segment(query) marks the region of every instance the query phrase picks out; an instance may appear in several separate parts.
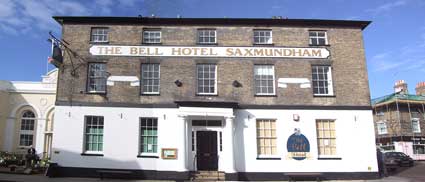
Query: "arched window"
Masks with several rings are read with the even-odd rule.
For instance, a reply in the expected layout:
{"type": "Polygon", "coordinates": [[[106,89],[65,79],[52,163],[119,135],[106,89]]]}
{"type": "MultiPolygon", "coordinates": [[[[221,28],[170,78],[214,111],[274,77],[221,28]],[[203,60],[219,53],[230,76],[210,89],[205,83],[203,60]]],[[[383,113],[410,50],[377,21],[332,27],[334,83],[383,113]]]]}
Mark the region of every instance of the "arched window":
{"type": "Polygon", "coordinates": [[[33,145],[34,132],[35,128],[35,114],[31,111],[24,111],[21,118],[20,135],[19,145],[22,146],[29,146],[33,145]]]}

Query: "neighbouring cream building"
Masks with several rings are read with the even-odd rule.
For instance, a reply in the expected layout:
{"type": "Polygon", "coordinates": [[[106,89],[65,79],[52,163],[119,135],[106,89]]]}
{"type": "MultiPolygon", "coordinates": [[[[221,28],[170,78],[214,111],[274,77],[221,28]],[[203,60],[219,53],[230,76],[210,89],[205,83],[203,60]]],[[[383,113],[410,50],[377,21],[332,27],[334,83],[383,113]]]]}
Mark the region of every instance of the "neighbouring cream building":
{"type": "Polygon", "coordinates": [[[16,153],[25,153],[27,148],[34,146],[40,157],[50,157],[53,132],[53,124],[54,106],[56,95],[57,69],[55,69],[42,76],[42,82],[18,81],[0,81],[0,151],[4,151],[16,153]]]}

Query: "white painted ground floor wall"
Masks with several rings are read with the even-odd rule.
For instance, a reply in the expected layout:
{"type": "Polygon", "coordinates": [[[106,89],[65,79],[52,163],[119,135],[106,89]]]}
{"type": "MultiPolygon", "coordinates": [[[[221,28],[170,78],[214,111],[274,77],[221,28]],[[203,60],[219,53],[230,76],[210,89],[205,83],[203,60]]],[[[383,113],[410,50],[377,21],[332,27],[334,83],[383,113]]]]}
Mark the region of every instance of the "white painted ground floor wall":
{"type": "Polygon", "coordinates": [[[377,172],[376,149],[372,112],[367,110],[287,110],[253,109],[209,108],[184,107],[176,108],[144,108],[56,106],[55,111],[55,119],[52,161],[64,167],[135,169],[142,170],[173,171],[192,171],[197,169],[194,161],[195,153],[192,149],[192,131],[212,130],[222,132],[223,138],[223,150],[219,152],[218,170],[228,173],[243,172],[377,172]],[[168,159],[162,159],[158,151],[157,158],[138,158],[139,150],[139,117],[158,117],[158,150],[162,148],[178,148],[178,156],[176,160],[168,159]],[[278,152],[278,160],[265,160],[257,159],[256,119],[276,119],[276,125],[278,152]],[[82,156],[84,145],[84,115],[104,116],[103,156],[82,156]],[[337,156],[336,160],[318,160],[316,125],[316,119],[335,119],[337,156]],[[288,137],[294,133],[294,128],[299,128],[302,134],[306,136],[310,144],[310,153],[308,158],[300,161],[289,158],[286,146],[288,137]],[[221,119],[224,124],[220,127],[192,127],[191,119],[221,119]],[[300,115],[300,119],[297,123],[293,119],[294,114],[300,115]]]}

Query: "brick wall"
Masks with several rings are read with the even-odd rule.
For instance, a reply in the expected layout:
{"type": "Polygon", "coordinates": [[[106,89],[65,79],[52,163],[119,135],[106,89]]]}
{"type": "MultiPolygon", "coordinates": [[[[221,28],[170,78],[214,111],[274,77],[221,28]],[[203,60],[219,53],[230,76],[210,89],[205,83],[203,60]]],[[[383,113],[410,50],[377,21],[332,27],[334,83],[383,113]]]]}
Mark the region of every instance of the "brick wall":
{"type": "Polygon", "coordinates": [[[172,103],[177,100],[194,101],[235,101],[241,104],[268,105],[295,105],[370,106],[370,97],[361,28],[299,27],[259,27],[231,26],[156,26],[145,27],[140,25],[101,25],[79,24],[63,24],[63,38],[70,44],[69,46],[78,56],[73,56],[65,51],[64,64],[59,74],[57,101],[96,102],[112,102],[136,104],[147,103],[172,103]],[[312,29],[326,30],[330,46],[325,46],[331,51],[330,59],[310,59],[242,58],[166,58],[95,56],[89,54],[91,27],[100,27],[109,27],[109,45],[141,45],[143,28],[161,28],[162,34],[162,45],[189,46],[196,46],[197,28],[215,28],[217,32],[217,38],[218,46],[252,46],[252,29],[273,29],[273,42],[275,46],[298,47],[309,47],[308,30],[312,29]],[[313,97],[312,88],[300,88],[298,84],[289,84],[287,88],[276,88],[276,97],[254,97],[253,82],[253,64],[274,64],[276,83],[278,78],[307,78],[311,81],[311,64],[332,64],[333,85],[335,97],[313,97]],[[133,87],[128,83],[116,82],[114,86],[107,86],[107,95],[86,94],[87,62],[98,61],[107,62],[107,71],[114,76],[136,76],[140,78],[140,64],[144,62],[161,62],[161,83],[160,96],[140,96],[140,87],[133,87]],[[218,96],[196,96],[196,63],[205,61],[217,63],[218,69],[218,96]],[[242,87],[236,88],[231,85],[234,79],[241,83],[242,87]],[[177,87],[173,82],[178,79],[183,82],[183,87],[177,87]],[[70,64],[73,59],[74,69],[70,64]],[[73,69],[75,74],[71,76],[73,69]]]}

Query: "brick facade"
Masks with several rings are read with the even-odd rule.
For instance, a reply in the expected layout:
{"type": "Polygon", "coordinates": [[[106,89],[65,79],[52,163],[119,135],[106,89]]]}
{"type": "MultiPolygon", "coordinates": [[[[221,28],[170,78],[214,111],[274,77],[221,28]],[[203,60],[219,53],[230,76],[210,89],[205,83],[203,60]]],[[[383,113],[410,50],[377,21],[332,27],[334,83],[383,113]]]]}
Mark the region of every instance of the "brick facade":
{"type": "Polygon", "coordinates": [[[63,102],[98,103],[149,104],[171,104],[175,101],[230,101],[248,105],[276,105],[347,106],[370,106],[370,96],[361,28],[355,27],[310,26],[281,26],[275,25],[265,26],[243,25],[239,26],[227,25],[163,25],[123,24],[101,23],[91,24],[70,22],[63,21],[63,39],[69,43],[69,47],[75,54],[65,51],[63,68],[60,72],[58,84],[57,101],[63,102]],[[331,56],[327,59],[254,58],[192,58],[158,57],[154,58],[142,57],[93,56],[89,54],[90,42],[90,31],[92,27],[109,27],[109,45],[142,45],[142,31],[146,28],[160,28],[162,33],[162,46],[197,46],[197,28],[212,28],[217,30],[217,46],[253,46],[253,29],[271,29],[273,33],[273,46],[294,47],[315,47],[309,45],[308,30],[326,30],[329,46],[325,46],[330,52],[331,56]],[[289,84],[287,88],[276,88],[276,96],[270,97],[262,97],[254,96],[253,83],[253,64],[273,64],[275,68],[275,83],[277,87],[277,78],[307,78],[311,80],[311,65],[324,64],[332,66],[334,97],[315,97],[311,88],[300,88],[298,84],[289,84]],[[161,66],[160,96],[146,96],[140,94],[140,87],[134,87],[126,82],[118,82],[113,86],[108,86],[106,95],[86,93],[87,73],[87,62],[107,62],[107,72],[114,76],[136,76],[140,79],[140,64],[147,62],[159,62],[161,66]],[[196,96],[196,63],[212,62],[217,64],[218,96],[196,96]],[[231,83],[235,80],[241,83],[243,87],[233,87],[231,83]],[[179,80],[183,83],[183,87],[178,87],[174,84],[174,80],[179,80]],[[71,76],[71,71],[75,71],[75,76],[71,76]],[[71,58],[74,66],[74,69],[71,64],[71,58]]]}

